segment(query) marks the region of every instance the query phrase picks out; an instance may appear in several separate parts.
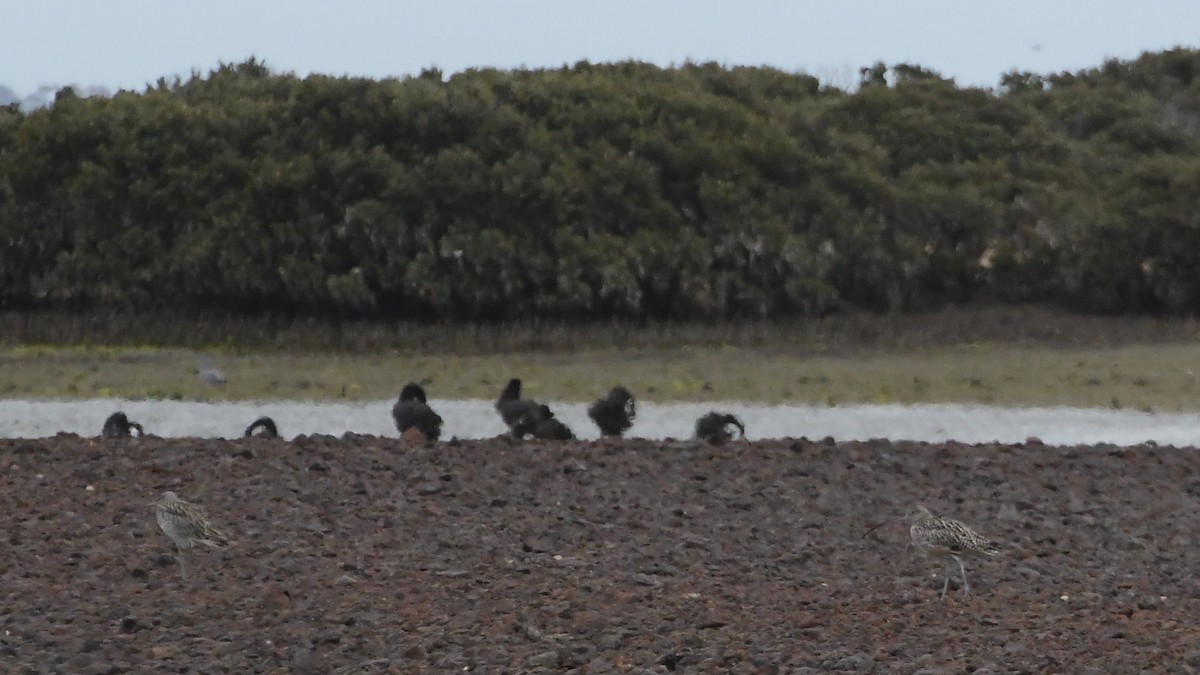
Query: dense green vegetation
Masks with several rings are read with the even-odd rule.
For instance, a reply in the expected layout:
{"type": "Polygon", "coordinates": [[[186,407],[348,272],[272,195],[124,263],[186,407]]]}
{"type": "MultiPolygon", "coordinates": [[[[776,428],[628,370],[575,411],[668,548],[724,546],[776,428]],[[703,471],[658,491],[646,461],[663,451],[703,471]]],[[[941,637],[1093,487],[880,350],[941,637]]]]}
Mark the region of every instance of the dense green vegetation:
{"type": "Polygon", "coordinates": [[[1193,313],[1200,306],[1200,51],[1175,50],[1072,74],[1010,73],[996,91],[962,87],[918,66],[867,67],[854,93],[823,86],[813,77],[770,69],[698,64],[666,69],[635,62],[530,71],[471,70],[445,79],[439,71],[387,81],[273,73],[260,61],[223,65],[211,73],[106,98],[81,98],[65,88],[50,108],[25,114],[10,105],[0,113],[0,309],[111,307],[134,311],[195,308],[411,319],[798,317],[849,309],[908,310],[985,300],[1048,302],[1070,310],[1193,313]]]}

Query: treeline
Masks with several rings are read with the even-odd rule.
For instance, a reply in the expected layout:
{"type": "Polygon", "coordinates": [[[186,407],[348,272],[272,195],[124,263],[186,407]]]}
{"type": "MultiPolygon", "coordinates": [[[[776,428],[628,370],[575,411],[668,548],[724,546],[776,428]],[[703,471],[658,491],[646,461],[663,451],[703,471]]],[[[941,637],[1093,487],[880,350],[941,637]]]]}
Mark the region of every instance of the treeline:
{"type": "Polygon", "coordinates": [[[49,108],[23,115],[14,105],[0,110],[0,308],[218,309],[418,319],[815,317],[849,307],[904,311],[979,300],[1050,303],[1070,310],[1191,313],[1200,305],[1200,51],[1177,50],[1058,75],[1007,74],[997,91],[963,87],[915,65],[866,67],[854,93],[823,85],[813,77],[770,69],[698,64],[666,69],[635,62],[530,71],[471,70],[445,79],[436,69],[398,81],[277,74],[253,60],[109,98],[82,98],[65,88],[49,108]]]}

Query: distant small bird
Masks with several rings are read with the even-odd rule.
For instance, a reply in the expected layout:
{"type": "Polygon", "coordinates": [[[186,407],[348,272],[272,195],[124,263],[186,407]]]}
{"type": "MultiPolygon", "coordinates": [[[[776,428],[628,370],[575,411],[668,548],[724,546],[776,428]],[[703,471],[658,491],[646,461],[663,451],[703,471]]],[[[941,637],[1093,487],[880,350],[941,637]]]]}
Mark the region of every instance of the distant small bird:
{"type": "Polygon", "coordinates": [[[144,435],[143,429],[141,425],[130,421],[124,412],[118,411],[109,416],[104,423],[101,432],[101,436],[105,438],[128,438],[133,436],[133,431],[137,431],[136,435],[140,437],[144,435]]]}
{"type": "Polygon", "coordinates": [[[913,513],[909,516],[911,541],[915,547],[933,557],[947,557],[943,574],[945,579],[939,600],[945,598],[950,580],[950,560],[957,562],[963,582],[963,596],[969,594],[969,586],[961,557],[968,555],[987,556],[997,555],[1000,551],[999,545],[980,535],[963,523],[953,519],[935,516],[924,505],[918,505],[913,513]]]}
{"type": "Polygon", "coordinates": [[[535,438],[549,440],[571,440],[575,438],[574,434],[564,423],[557,419],[549,407],[543,404],[535,403],[526,414],[515,422],[512,428],[512,434],[517,438],[522,438],[528,434],[535,438]]]}
{"type": "Polygon", "coordinates": [[[200,378],[206,383],[213,386],[217,386],[226,384],[228,380],[224,372],[217,368],[209,357],[199,357],[197,360],[197,372],[200,378]]]}
{"type": "Polygon", "coordinates": [[[496,403],[496,409],[514,437],[518,439],[530,434],[543,438],[561,434],[566,425],[550,423],[543,426],[543,432],[552,435],[548,436],[537,436],[536,431],[539,425],[554,417],[548,406],[535,401],[521,398],[521,379],[514,378],[509,381],[496,403]]]}
{"type": "Polygon", "coordinates": [[[511,429],[515,424],[528,417],[533,413],[534,402],[521,399],[521,389],[522,383],[519,378],[512,378],[506,385],[496,403],[495,407],[505,425],[511,429]]]}
{"type": "Polygon", "coordinates": [[[612,388],[607,395],[595,401],[588,409],[587,414],[596,424],[604,436],[620,436],[632,426],[633,421],[636,417],[636,402],[633,396],[624,386],[619,385],[612,388]]]}
{"type": "Polygon", "coordinates": [[[278,428],[272,418],[266,416],[262,416],[257,419],[246,428],[244,432],[244,437],[258,437],[270,439],[275,439],[279,438],[278,428]]]}
{"type": "Polygon", "coordinates": [[[402,388],[397,402],[393,408],[392,413],[397,429],[403,435],[409,428],[416,428],[427,440],[437,441],[440,435],[443,420],[427,403],[426,393],[419,384],[410,382],[402,388]]]}
{"type": "Polygon", "coordinates": [[[181,499],[172,490],[163,494],[158,502],[154,503],[156,510],[156,519],[160,528],[176,546],[182,579],[187,579],[187,572],[183,552],[197,544],[210,548],[216,548],[230,543],[228,538],[211,524],[199,508],[181,499]]]}
{"type": "Polygon", "coordinates": [[[732,439],[735,428],[741,437],[745,438],[745,429],[743,424],[738,418],[731,414],[711,411],[698,419],[695,425],[695,438],[714,444],[722,444],[732,439]]]}

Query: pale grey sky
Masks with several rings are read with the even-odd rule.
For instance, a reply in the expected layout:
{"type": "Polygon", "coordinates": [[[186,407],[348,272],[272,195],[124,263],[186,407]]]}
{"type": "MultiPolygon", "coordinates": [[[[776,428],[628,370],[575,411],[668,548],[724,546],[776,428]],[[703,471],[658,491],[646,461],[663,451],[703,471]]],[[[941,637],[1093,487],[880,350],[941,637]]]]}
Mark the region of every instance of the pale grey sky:
{"type": "Polygon", "coordinates": [[[595,62],[635,59],[661,64],[712,60],[732,65],[769,65],[791,71],[805,71],[841,87],[857,82],[857,68],[879,61],[916,63],[956,79],[960,85],[997,86],[1002,73],[1015,69],[1046,73],[1100,65],[1106,57],[1130,58],[1175,46],[1200,47],[1200,2],[1193,0],[1008,0],[1000,3],[987,0],[818,0],[793,2],[757,0],[608,0],[586,3],[567,0],[425,0],[421,2],[281,0],[107,0],[30,0],[4,3],[0,28],[0,82],[24,97],[44,85],[142,89],[147,83],[257,56],[275,70],[382,77],[412,74],[433,65],[449,74],[470,67],[555,67],[585,59],[595,62]]]}

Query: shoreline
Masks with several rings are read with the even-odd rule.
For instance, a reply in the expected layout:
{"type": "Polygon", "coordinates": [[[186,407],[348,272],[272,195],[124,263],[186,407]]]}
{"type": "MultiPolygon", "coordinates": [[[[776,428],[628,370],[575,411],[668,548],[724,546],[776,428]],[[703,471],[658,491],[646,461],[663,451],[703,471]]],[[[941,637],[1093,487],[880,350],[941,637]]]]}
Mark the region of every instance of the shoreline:
{"type": "MultiPolygon", "coordinates": [[[[1056,407],[1010,407],[952,404],[885,405],[859,404],[832,407],[791,405],[764,406],[729,400],[699,403],[643,403],[624,441],[650,441],[662,444],[693,443],[694,421],[711,410],[732,414],[744,423],[748,442],[766,442],[800,438],[863,442],[886,438],[898,442],[1033,445],[1156,446],[1200,446],[1198,414],[1056,407]]],[[[392,401],[303,403],[284,401],[216,402],[125,401],[116,398],[81,401],[0,401],[0,438],[51,438],[63,433],[81,438],[95,438],[107,416],[119,410],[143,427],[147,436],[130,442],[143,443],[156,439],[237,440],[251,421],[263,416],[272,417],[283,439],[297,441],[304,437],[395,439],[398,435],[391,414],[392,401]]],[[[485,441],[509,436],[489,400],[429,400],[443,420],[441,441],[485,441]]],[[[598,428],[586,415],[586,404],[546,401],[581,442],[616,442],[613,438],[601,441],[598,428]]],[[[509,444],[541,446],[553,444],[529,440],[509,444]]]]}

